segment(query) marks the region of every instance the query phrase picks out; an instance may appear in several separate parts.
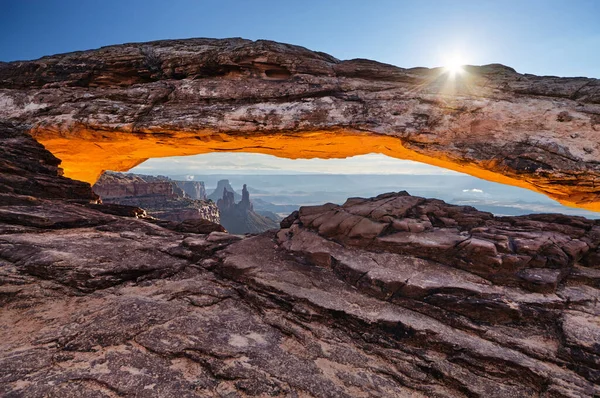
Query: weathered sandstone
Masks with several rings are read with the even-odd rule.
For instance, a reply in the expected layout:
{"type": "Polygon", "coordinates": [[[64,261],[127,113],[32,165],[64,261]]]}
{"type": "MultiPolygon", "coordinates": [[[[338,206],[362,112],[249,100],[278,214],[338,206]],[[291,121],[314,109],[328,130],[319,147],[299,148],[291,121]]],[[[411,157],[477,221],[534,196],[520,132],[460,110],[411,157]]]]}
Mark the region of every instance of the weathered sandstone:
{"type": "Polygon", "coordinates": [[[600,389],[600,221],[560,215],[505,217],[397,192],[370,198],[351,198],[344,204],[303,207],[282,221],[280,230],[253,236],[232,235],[208,220],[166,221],[151,219],[139,207],[100,203],[89,185],[105,169],[126,169],[148,157],[228,150],[248,150],[294,157],[334,157],[374,151],[430,162],[492,179],[532,188],[568,203],[598,209],[599,82],[593,79],[564,79],[523,75],[500,65],[467,68],[467,74],[451,81],[441,70],[403,69],[364,60],[342,61],[298,47],[263,41],[198,39],[126,45],[0,65],[0,393],[2,397],[267,397],[599,397],[600,389]]]}
{"type": "Polygon", "coordinates": [[[89,184],[62,177],[62,170],[58,167],[61,161],[50,153],[40,144],[28,135],[23,133],[23,129],[10,123],[0,122],[0,205],[27,203],[35,198],[64,199],[86,202],[95,201],[99,198],[93,193],[89,184]]]}

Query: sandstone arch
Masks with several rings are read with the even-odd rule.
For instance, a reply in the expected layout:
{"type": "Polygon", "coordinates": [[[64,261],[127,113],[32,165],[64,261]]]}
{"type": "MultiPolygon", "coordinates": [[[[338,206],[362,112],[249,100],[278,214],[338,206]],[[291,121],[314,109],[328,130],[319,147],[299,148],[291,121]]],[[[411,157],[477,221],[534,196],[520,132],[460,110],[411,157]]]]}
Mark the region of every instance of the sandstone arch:
{"type": "Polygon", "coordinates": [[[193,39],[116,46],[43,58],[35,61],[0,64],[0,119],[28,125],[32,135],[63,161],[64,175],[93,183],[103,169],[126,170],[151,157],[197,154],[214,151],[238,151],[257,152],[292,158],[309,157],[343,157],[372,152],[433,164],[494,181],[528,188],[545,194],[568,205],[600,211],[600,81],[596,79],[543,77],[521,74],[500,64],[465,68],[465,74],[452,78],[440,69],[404,69],[366,60],[340,61],[328,55],[295,46],[265,41],[193,39]]]}

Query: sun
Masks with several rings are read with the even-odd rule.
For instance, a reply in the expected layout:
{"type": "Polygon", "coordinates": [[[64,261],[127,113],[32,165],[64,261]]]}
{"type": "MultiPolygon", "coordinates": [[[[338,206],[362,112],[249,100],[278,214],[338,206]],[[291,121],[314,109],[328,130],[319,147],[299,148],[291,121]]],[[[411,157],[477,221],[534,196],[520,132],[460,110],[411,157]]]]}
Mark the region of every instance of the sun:
{"type": "Polygon", "coordinates": [[[456,56],[448,58],[447,58],[444,64],[444,68],[445,72],[452,76],[454,76],[458,74],[462,74],[464,71],[464,67],[465,63],[462,57],[456,56]]]}

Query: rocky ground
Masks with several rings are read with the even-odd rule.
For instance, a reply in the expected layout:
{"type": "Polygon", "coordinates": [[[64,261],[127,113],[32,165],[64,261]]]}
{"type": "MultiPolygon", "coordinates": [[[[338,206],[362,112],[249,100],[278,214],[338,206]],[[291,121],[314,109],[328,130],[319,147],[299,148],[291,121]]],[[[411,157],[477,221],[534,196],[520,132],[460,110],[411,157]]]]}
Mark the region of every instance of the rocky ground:
{"type": "Polygon", "coordinates": [[[16,126],[1,125],[0,145],[0,395],[7,397],[219,397],[275,396],[310,397],[589,397],[600,396],[600,222],[558,215],[503,217],[398,192],[367,199],[351,198],[343,205],[304,207],[283,221],[281,230],[253,236],[238,236],[220,232],[217,225],[154,224],[142,218],[116,216],[114,207],[96,204],[89,185],[58,177],[57,160],[16,126]]]}
{"type": "Polygon", "coordinates": [[[568,203],[593,209],[598,207],[600,86],[597,79],[541,77],[522,74],[500,64],[466,68],[465,74],[451,81],[442,69],[403,69],[366,60],[343,61],[299,47],[265,41],[194,39],[123,45],[0,65],[0,395],[7,397],[246,397],[250,396],[335,397],[600,397],[600,221],[559,215],[504,217],[397,192],[370,198],[351,198],[343,205],[305,206],[281,222],[281,228],[254,236],[231,235],[210,220],[156,221],[138,207],[99,203],[89,184],[63,177],[60,158],[67,174],[93,183],[104,169],[127,169],[150,157],[218,151],[248,150],[290,157],[341,157],[373,151],[428,162],[502,182],[528,187],[568,203]]]}

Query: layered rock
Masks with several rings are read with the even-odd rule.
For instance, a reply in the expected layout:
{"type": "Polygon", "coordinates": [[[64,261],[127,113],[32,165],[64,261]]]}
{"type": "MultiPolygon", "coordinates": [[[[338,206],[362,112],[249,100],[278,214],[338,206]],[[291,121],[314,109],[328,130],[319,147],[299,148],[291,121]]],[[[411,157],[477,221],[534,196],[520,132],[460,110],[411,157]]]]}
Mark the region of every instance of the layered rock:
{"type": "Polygon", "coordinates": [[[290,158],[343,157],[374,152],[405,159],[412,159],[468,173],[485,179],[530,188],[570,205],[599,210],[600,83],[597,79],[542,77],[519,73],[503,65],[470,66],[454,77],[441,69],[414,68],[405,69],[361,59],[344,61],[300,47],[266,41],[192,39],[121,45],[42,58],[34,61],[0,64],[0,119],[29,123],[33,135],[62,160],[67,176],[94,183],[103,170],[127,170],[148,158],[225,151],[259,152],[290,158]]]}
{"type": "Polygon", "coordinates": [[[193,199],[191,196],[205,197],[204,185],[198,182],[189,183],[188,181],[174,181],[166,177],[145,176],[132,174],[105,173],[93,187],[94,191],[99,195],[104,203],[132,206],[136,206],[147,210],[149,215],[164,220],[180,222],[191,219],[205,219],[217,224],[220,222],[219,211],[215,204],[209,201],[193,199]]]}
{"type": "Polygon", "coordinates": [[[217,187],[223,186],[223,197],[216,202],[219,209],[221,223],[229,232],[238,234],[253,233],[259,233],[278,228],[278,224],[273,220],[255,212],[245,183],[243,186],[241,200],[238,204],[235,201],[235,192],[227,189],[227,185],[230,187],[228,180],[220,180],[217,187]]]}
{"type": "Polygon", "coordinates": [[[267,42],[192,40],[121,46],[22,63],[0,64],[0,116],[11,121],[0,125],[0,395],[10,397],[85,396],[180,397],[184,396],[445,397],[596,397],[600,395],[600,291],[600,222],[559,215],[504,217],[400,193],[300,209],[282,222],[282,230],[249,237],[230,235],[208,221],[169,222],[146,219],[138,208],[100,203],[88,184],[62,177],[58,159],[24,133],[32,126],[61,159],[90,150],[89,157],[71,158],[71,169],[90,159],[93,173],[110,164],[125,168],[157,149],[183,151],[256,148],[281,154],[335,154],[379,148],[395,151],[399,142],[419,154],[445,154],[444,161],[475,165],[473,170],[499,170],[514,179],[524,178],[558,198],[572,192],[574,201],[594,202],[597,167],[595,131],[598,99],[597,80],[537,78],[496,66],[469,69],[470,82],[456,81],[454,95],[443,94],[435,70],[403,70],[367,61],[340,61],[304,49],[267,42]]]}
{"type": "MultiPolygon", "coordinates": [[[[405,192],[397,194],[385,194],[373,199],[351,198],[342,206],[329,204],[322,206],[303,207],[283,222],[286,227],[292,222],[290,233],[294,237],[299,224],[308,230],[315,230],[321,236],[348,247],[376,252],[380,251],[412,256],[441,263],[470,272],[498,284],[514,286],[545,293],[554,292],[558,284],[570,274],[575,263],[595,267],[600,266],[597,260],[600,241],[600,222],[579,217],[570,217],[557,214],[538,214],[516,217],[495,217],[490,213],[481,212],[469,206],[452,206],[441,201],[414,197],[405,192]]],[[[334,260],[326,259],[329,264],[334,260]]]]}
{"type": "Polygon", "coordinates": [[[133,174],[126,174],[107,172],[92,186],[94,190],[104,201],[117,200],[122,198],[143,197],[149,197],[149,201],[154,200],[158,202],[164,202],[169,199],[180,198],[184,196],[183,192],[176,183],[165,177],[145,176],[133,174]]]}
{"type": "Polygon", "coordinates": [[[40,144],[24,132],[24,128],[8,123],[0,122],[0,205],[15,204],[19,202],[27,203],[33,201],[33,197],[51,199],[67,199],[73,201],[79,201],[84,203],[97,201],[98,196],[93,193],[88,183],[71,180],[62,176],[62,171],[59,167],[61,161],[49,152],[40,144]]]}

